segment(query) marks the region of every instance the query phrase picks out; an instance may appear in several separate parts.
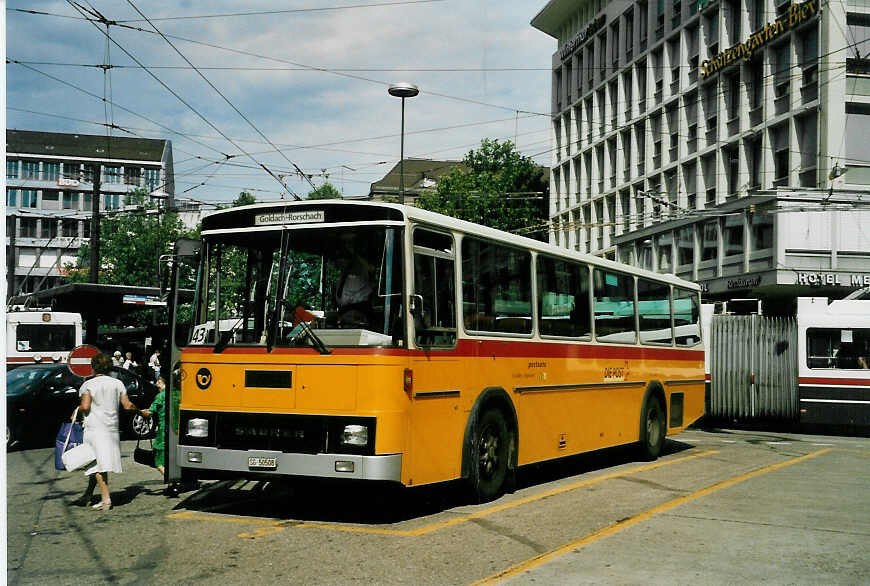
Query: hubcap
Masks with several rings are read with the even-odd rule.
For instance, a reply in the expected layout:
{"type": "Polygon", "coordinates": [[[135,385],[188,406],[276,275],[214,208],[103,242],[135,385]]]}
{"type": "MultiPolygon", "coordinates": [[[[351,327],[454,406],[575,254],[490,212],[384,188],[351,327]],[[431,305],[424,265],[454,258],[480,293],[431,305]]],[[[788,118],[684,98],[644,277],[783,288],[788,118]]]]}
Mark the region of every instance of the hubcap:
{"type": "Polygon", "coordinates": [[[498,456],[499,440],[497,434],[493,433],[491,428],[487,428],[482,435],[480,443],[480,468],[481,476],[487,477],[491,477],[498,466],[499,462],[498,456]]]}

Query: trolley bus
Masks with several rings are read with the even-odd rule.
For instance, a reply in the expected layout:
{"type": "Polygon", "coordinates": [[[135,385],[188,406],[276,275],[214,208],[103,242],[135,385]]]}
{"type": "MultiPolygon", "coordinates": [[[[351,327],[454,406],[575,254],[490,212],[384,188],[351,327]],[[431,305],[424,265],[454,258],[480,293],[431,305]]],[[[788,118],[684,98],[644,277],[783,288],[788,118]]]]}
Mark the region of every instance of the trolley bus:
{"type": "Polygon", "coordinates": [[[800,423],[850,426],[870,429],[870,300],[864,299],[830,301],[823,297],[798,298],[797,318],[798,332],[798,379],[800,414],[800,423]]]}
{"type": "Polygon", "coordinates": [[[170,436],[167,480],[236,477],[312,477],[388,481],[411,487],[463,478],[478,501],[492,500],[509,488],[517,467],[617,445],[637,444],[645,458],[657,458],[667,435],[679,432],[701,416],[704,409],[704,355],[699,317],[700,293],[697,285],[416,208],[384,203],[336,201],[254,204],[220,211],[203,218],[191,337],[178,349],[180,404],[170,436]]]}
{"type": "Polygon", "coordinates": [[[49,309],[35,309],[19,310],[14,306],[7,313],[6,336],[6,354],[7,370],[24,365],[45,362],[53,363],[66,362],[70,351],[82,343],[82,319],[80,314],[67,312],[54,312],[49,309]]]}

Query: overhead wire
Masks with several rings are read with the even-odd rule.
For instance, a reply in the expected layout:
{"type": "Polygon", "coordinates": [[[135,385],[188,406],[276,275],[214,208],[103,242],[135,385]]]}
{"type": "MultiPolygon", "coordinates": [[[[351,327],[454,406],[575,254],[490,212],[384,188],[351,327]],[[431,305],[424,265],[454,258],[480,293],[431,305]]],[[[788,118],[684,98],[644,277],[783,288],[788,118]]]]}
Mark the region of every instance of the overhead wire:
{"type": "MultiPolygon", "coordinates": [[[[245,150],[222,131],[212,122],[194,107],[177,92],[156,75],[143,65],[143,69],[156,81],[165,89],[195,114],[204,122],[245,155],[261,167],[295,197],[300,198],[293,191],[264,165],[258,161],[245,150]]],[[[113,43],[117,47],[136,63],[142,66],[142,63],[129,51],[115,40],[108,32],[104,32],[97,23],[100,22],[110,22],[98,12],[89,12],[72,0],[66,0],[70,5],[84,15],[91,14],[94,18],[87,20],[93,25],[113,43]]],[[[237,155],[225,155],[229,159],[237,155]]]]}

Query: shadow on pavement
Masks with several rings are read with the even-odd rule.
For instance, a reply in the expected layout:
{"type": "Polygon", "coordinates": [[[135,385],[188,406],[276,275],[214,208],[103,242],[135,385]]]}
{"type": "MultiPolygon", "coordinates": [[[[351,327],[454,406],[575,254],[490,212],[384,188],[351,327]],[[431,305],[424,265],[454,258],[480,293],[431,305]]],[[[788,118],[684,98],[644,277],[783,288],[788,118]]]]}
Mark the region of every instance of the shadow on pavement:
{"type": "MultiPolygon", "coordinates": [[[[340,523],[371,524],[391,524],[427,516],[472,503],[462,481],[455,481],[409,488],[390,483],[319,479],[291,479],[282,481],[260,480],[223,480],[207,484],[184,498],[174,509],[200,511],[244,516],[340,523]]],[[[637,450],[634,446],[621,446],[521,468],[517,471],[516,488],[522,489],[638,461],[637,450]]],[[[689,444],[667,439],[663,448],[662,457],[695,448],[689,444]]]]}

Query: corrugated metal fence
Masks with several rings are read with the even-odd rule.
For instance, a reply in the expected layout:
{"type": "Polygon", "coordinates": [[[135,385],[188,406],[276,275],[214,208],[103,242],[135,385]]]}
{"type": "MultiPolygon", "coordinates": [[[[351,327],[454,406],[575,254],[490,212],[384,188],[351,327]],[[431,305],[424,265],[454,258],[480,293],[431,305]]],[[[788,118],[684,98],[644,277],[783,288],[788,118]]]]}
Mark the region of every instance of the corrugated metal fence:
{"type": "Polygon", "coordinates": [[[714,315],[712,319],[710,347],[711,388],[710,407],[712,416],[743,420],[794,420],[798,418],[797,327],[795,318],[780,318],[755,315],[744,316],[714,315]]]}

